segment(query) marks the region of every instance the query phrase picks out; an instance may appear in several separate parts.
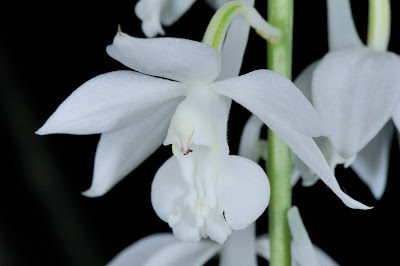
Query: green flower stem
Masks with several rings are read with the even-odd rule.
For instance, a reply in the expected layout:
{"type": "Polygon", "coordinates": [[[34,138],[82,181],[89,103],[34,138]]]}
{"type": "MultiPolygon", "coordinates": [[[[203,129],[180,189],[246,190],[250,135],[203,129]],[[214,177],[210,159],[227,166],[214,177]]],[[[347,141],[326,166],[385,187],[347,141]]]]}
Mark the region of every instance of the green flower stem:
{"type": "Polygon", "coordinates": [[[280,31],[272,26],[262,19],[258,12],[251,6],[244,2],[240,1],[229,1],[220,8],[215,14],[212,18],[207,28],[202,41],[204,43],[212,46],[220,52],[229,26],[234,17],[239,14],[244,16],[247,20],[251,27],[253,27],[260,36],[267,40],[271,42],[277,42],[280,37],[280,31]]]}
{"type": "MultiPolygon", "coordinates": [[[[270,251],[271,256],[270,263],[271,266],[291,266],[290,246],[291,238],[287,217],[287,213],[291,206],[291,185],[290,181],[291,175],[291,155],[290,150],[270,129],[268,132],[268,152],[267,171],[271,187],[271,195],[269,207],[269,231],[271,244],[270,251]]],[[[293,0],[268,0],[268,21],[274,26],[281,30],[281,38],[279,42],[272,44],[268,44],[267,54],[268,56],[268,69],[278,72],[291,80],[292,46],[293,10],[293,0]]]]}
{"type": "Polygon", "coordinates": [[[221,52],[223,42],[225,38],[226,34],[228,28],[230,23],[233,19],[239,12],[243,5],[236,1],[231,1],[221,7],[212,18],[208,26],[203,38],[202,42],[208,44],[212,46],[220,52],[221,52]]]}
{"type": "Polygon", "coordinates": [[[390,0],[369,0],[369,16],[368,35],[367,42],[368,46],[375,50],[380,51],[387,51],[390,35],[391,12],[390,9],[390,0]]]}

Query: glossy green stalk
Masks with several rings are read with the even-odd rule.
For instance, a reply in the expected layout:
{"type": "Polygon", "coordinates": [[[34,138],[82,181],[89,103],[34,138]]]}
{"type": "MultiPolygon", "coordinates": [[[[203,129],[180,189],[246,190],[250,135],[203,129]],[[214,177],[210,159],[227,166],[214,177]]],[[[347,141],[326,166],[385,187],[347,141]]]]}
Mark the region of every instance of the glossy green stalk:
{"type": "MultiPolygon", "coordinates": [[[[291,266],[290,246],[291,238],[287,217],[287,213],[291,205],[291,186],[290,182],[291,172],[291,153],[289,148],[270,130],[268,132],[268,150],[267,173],[270,181],[271,189],[271,195],[269,207],[269,230],[271,245],[271,255],[270,266],[291,266]]],[[[268,0],[268,20],[271,25],[280,29],[282,34],[279,42],[272,44],[268,44],[267,54],[268,58],[268,69],[278,72],[291,79],[292,51],[293,6],[293,0],[268,0]]]]}
{"type": "Polygon", "coordinates": [[[390,4],[390,0],[369,0],[369,16],[368,35],[367,42],[368,46],[375,50],[380,51],[387,51],[390,35],[390,27],[391,19],[390,4]]]}
{"type": "Polygon", "coordinates": [[[204,35],[202,42],[208,44],[212,46],[220,52],[221,52],[223,42],[226,35],[227,30],[231,21],[239,12],[243,5],[236,1],[231,1],[221,7],[216,13],[213,17],[208,26],[204,35]]]}
{"type": "Polygon", "coordinates": [[[259,35],[265,39],[271,42],[277,42],[280,38],[280,31],[267,23],[253,7],[246,3],[241,1],[229,1],[220,8],[215,14],[212,18],[207,28],[202,41],[204,43],[212,46],[220,52],[229,26],[232,20],[239,14],[245,17],[250,26],[254,28],[259,35]]]}

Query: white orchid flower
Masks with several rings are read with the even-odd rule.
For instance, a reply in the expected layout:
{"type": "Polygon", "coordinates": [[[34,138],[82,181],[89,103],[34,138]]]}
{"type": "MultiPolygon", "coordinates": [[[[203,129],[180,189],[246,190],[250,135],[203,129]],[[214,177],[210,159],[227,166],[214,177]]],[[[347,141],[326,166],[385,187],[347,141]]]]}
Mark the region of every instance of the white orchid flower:
{"type": "MultiPolygon", "coordinates": [[[[368,186],[377,200],[382,196],[386,185],[390,147],[393,134],[393,126],[391,118],[399,131],[400,125],[400,59],[398,55],[387,51],[385,44],[374,45],[371,47],[363,45],[358,35],[352,18],[350,5],[348,0],[328,0],[328,20],[329,46],[330,50],[322,59],[315,62],[306,68],[294,82],[312,103],[320,116],[331,132],[328,138],[320,138],[319,144],[333,170],[337,164],[349,165],[368,186]]],[[[310,180],[317,177],[311,173],[310,180]]]]}
{"type": "MultiPolygon", "coordinates": [[[[165,32],[162,26],[170,26],[180,19],[180,17],[186,13],[189,8],[193,5],[196,0],[139,0],[136,4],[135,9],[135,13],[138,18],[142,21],[142,30],[146,37],[154,37],[159,34],[161,35],[165,35],[165,32]]],[[[216,10],[229,0],[205,0],[212,8],[216,10]]],[[[251,5],[254,5],[254,0],[246,0],[244,1],[251,5]]]]}
{"type": "MultiPolygon", "coordinates": [[[[170,38],[160,39],[137,39],[118,31],[112,46],[107,47],[107,52],[114,58],[131,67],[144,73],[169,79],[162,79],[135,72],[121,71],[105,74],[91,80],[83,85],[64,102],[37,133],[41,134],[58,133],[82,134],[103,133],[96,154],[94,177],[91,188],[83,194],[87,196],[101,196],[138,165],[158,147],[165,137],[164,144],[173,144],[174,149],[178,146],[183,155],[171,158],[159,169],[152,187],[152,201],[157,214],[169,223],[178,238],[188,241],[197,241],[202,237],[209,237],[222,243],[231,232],[231,228],[242,229],[255,220],[262,214],[269,202],[269,184],[265,173],[258,165],[247,159],[236,156],[230,156],[226,136],[226,127],[231,100],[209,89],[210,83],[220,75],[221,59],[217,50],[205,44],[187,40],[170,38]],[[233,196],[242,198],[241,205],[229,198],[233,196]],[[172,181],[176,181],[176,186],[171,187],[172,181]]],[[[243,7],[247,14],[257,11],[245,7],[236,1],[233,5],[235,9],[243,7]]],[[[224,71],[225,75],[232,75],[238,68],[230,68],[224,71]]],[[[261,74],[260,83],[270,76],[261,74]]],[[[247,78],[259,75],[256,71],[247,78]]],[[[257,14],[255,24],[260,25],[257,14]]],[[[267,29],[277,30],[267,25],[267,29]]],[[[242,85],[239,79],[237,86],[242,85]]]]}
{"type": "MultiPolygon", "coordinates": [[[[293,83],[280,74],[266,70],[259,70],[239,77],[213,82],[220,75],[221,61],[219,52],[209,45],[183,39],[169,38],[138,39],[118,31],[112,45],[107,47],[108,54],[125,65],[137,71],[117,71],[101,75],[83,84],[62,104],[37,133],[42,134],[58,133],[81,134],[102,133],[96,154],[93,182],[89,190],[83,193],[87,196],[101,196],[110,189],[151,154],[164,141],[165,145],[172,144],[175,156],[168,160],[158,171],[152,186],[152,201],[154,209],[161,219],[169,223],[178,238],[188,241],[197,241],[202,237],[208,237],[222,244],[233,229],[243,229],[258,218],[269,204],[269,185],[264,171],[255,163],[242,157],[230,156],[227,141],[227,122],[231,100],[235,100],[254,113],[292,147],[307,157],[310,153],[307,149],[315,145],[311,138],[323,135],[325,130],[314,109],[293,83]]],[[[368,207],[352,199],[340,189],[334,176],[330,175],[324,179],[334,192],[350,207],[364,209],[368,207]]],[[[231,5],[234,9],[243,8],[253,26],[265,26],[265,31],[277,32],[267,24],[262,23],[253,8],[245,7],[238,1],[231,5]]],[[[311,155],[307,159],[312,164],[318,164],[311,155]]]]}
{"type": "Polygon", "coordinates": [[[214,82],[220,73],[221,61],[218,51],[208,45],[183,39],[169,38],[142,39],[132,37],[119,31],[116,35],[113,44],[107,47],[108,55],[140,73],[131,71],[118,71],[104,74],[89,80],[68,97],[37,133],[41,135],[55,133],[82,134],[102,134],[96,153],[93,182],[91,188],[84,194],[88,196],[100,196],[104,194],[155,151],[163,141],[169,128],[166,144],[175,141],[186,154],[192,145],[200,145],[211,147],[217,144],[216,126],[221,121],[222,127],[226,127],[225,120],[228,114],[229,99],[233,99],[254,113],[294,150],[302,154],[302,159],[320,170],[320,176],[325,176],[325,182],[342,200],[345,204],[353,208],[367,208],[366,206],[352,199],[341,190],[332,174],[327,174],[317,154],[309,154],[315,145],[311,138],[327,134],[325,129],[311,105],[291,81],[279,74],[268,70],[260,70],[235,78],[214,82]],[[189,113],[194,115],[193,120],[186,115],[185,107],[189,113]],[[196,111],[195,107],[199,107],[201,112],[196,111]],[[178,126],[183,121],[184,127],[178,126]],[[209,121],[215,124],[210,127],[209,121]],[[175,112],[174,118],[171,124],[171,119],[175,112]]]}
{"type": "MultiPolygon", "coordinates": [[[[179,154],[166,162],[157,174],[153,184],[152,201],[157,214],[172,226],[178,237],[188,241],[198,240],[200,236],[208,236],[222,243],[233,229],[242,229],[260,216],[268,204],[269,190],[266,174],[258,165],[245,158],[230,156],[226,138],[226,125],[229,112],[230,98],[233,98],[273,126],[277,132],[293,132],[315,136],[323,134],[324,130],[314,110],[294,84],[280,74],[266,70],[258,70],[243,76],[212,83],[220,72],[220,56],[217,50],[207,45],[189,40],[170,38],[140,39],[118,32],[112,45],[106,47],[109,55],[126,65],[145,74],[129,71],[118,71],[101,75],[83,84],[64,102],[37,133],[42,134],[58,133],[81,134],[103,133],[96,154],[93,182],[90,189],[83,193],[87,196],[99,196],[104,194],[152,153],[165,139],[164,144],[173,144],[179,154]],[[181,184],[173,187],[163,183],[167,180],[181,184]],[[197,175],[209,176],[209,180],[204,180],[197,175]],[[187,206],[191,206],[190,213],[186,213],[187,206]],[[197,167],[203,167],[200,174],[197,167]],[[181,197],[185,198],[184,202],[180,202],[181,197]],[[239,196],[248,195],[247,199],[239,196]],[[153,77],[160,76],[167,79],[153,77]]],[[[360,204],[349,198],[350,203],[360,204]]]]}
{"type": "MultiPolygon", "coordinates": [[[[270,243],[268,235],[262,235],[256,238],[255,233],[255,224],[253,223],[244,230],[234,231],[225,243],[221,245],[209,240],[204,240],[194,243],[181,242],[175,239],[172,234],[164,233],[160,233],[148,236],[139,240],[123,250],[106,265],[111,266],[173,266],[177,265],[196,266],[203,265],[217,255],[219,255],[219,266],[225,266],[240,265],[253,266],[257,266],[257,255],[269,261],[270,257],[269,251],[270,243]]],[[[291,246],[292,254],[292,266],[337,266],[338,264],[328,255],[318,247],[312,244],[298,211],[294,206],[288,213],[288,219],[293,241],[291,246]]]]}

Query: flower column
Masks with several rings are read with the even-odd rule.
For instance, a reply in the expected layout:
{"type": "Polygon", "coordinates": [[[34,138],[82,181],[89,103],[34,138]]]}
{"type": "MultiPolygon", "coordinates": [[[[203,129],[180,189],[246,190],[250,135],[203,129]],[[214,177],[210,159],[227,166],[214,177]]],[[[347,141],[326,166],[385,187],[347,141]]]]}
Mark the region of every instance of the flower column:
{"type": "MultiPolygon", "coordinates": [[[[269,129],[268,134],[269,145],[268,153],[267,169],[271,187],[271,192],[269,210],[269,231],[271,242],[271,255],[270,266],[282,266],[291,264],[290,251],[290,233],[286,214],[291,205],[291,186],[290,182],[291,164],[290,149],[269,129]]],[[[268,48],[267,52],[268,58],[268,69],[275,71],[291,79],[292,32],[293,16],[293,0],[268,0],[268,19],[271,24],[280,29],[282,34],[279,42],[272,44],[268,44],[268,48]]]]}

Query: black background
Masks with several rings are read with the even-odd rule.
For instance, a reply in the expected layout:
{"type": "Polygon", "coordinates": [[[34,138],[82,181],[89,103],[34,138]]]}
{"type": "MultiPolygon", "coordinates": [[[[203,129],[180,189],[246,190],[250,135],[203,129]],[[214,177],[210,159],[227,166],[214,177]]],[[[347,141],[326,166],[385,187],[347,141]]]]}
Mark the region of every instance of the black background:
{"type": "MultiPolygon", "coordinates": [[[[155,215],[150,202],[150,189],[153,176],[162,163],[171,155],[170,147],[162,147],[144,163],[104,196],[92,199],[83,197],[80,193],[90,187],[94,155],[99,135],[81,136],[61,135],[37,136],[33,133],[41,126],[63,100],[82,83],[99,74],[126,68],[106,55],[105,46],[111,43],[119,23],[125,33],[143,38],[139,22],[134,13],[135,1],[83,1],[72,0],[50,2],[28,1],[10,1],[2,10],[0,29],[0,63],[2,155],[0,187],[0,265],[101,265],[106,263],[125,247],[142,237],[158,232],[170,232],[170,228],[155,215]]],[[[298,206],[312,241],[328,253],[341,265],[396,265],[398,246],[398,204],[399,147],[396,138],[393,142],[387,187],[383,199],[376,201],[368,189],[351,171],[338,167],[336,176],[343,189],[354,198],[375,208],[368,211],[349,210],[321,181],[311,188],[305,188],[298,184],[293,189],[293,204],[298,206]]],[[[326,20],[326,10],[325,1],[295,1],[293,65],[293,78],[309,64],[327,53],[326,20]]],[[[165,28],[167,35],[200,41],[208,23],[214,11],[203,1],[199,0],[174,26],[165,28]]],[[[243,74],[266,66],[265,42],[252,31],[242,69],[243,74]]],[[[229,124],[229,142],[232,154],[236,154],[241,128],[249,115],[248,111],[234,103],[229,124]]],[[[352,1],[353,12],[361,38],[366,41],[368,1],[352,1]]],[[[389,50],[400,53],[400,45],[398,35],[400,22],[396,15],[399,4],[392,1],[392,37],[389,50]]],[[[257,234],[267,232],[267,212],[258,221],[257,234]]],[[[266,14],[266,4],[256,0],[256,7],[261,14],[266,14]]]]}

